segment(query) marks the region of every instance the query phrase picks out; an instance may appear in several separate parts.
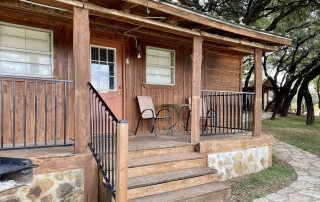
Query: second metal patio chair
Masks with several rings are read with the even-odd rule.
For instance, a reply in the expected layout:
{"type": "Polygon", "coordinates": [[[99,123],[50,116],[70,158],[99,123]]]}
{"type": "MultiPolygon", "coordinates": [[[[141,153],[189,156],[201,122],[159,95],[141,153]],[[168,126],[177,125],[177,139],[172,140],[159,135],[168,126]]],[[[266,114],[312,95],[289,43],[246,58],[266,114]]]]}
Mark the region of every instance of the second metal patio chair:
{"type": "MultiPolygon", "coordinates": [[[[200,118],[203,122],[204,121],[203,127],[203,131],[204,131],[208,128],[206,127],[215,127],[216,125],[216,120],[215,111],[212,109],[208,109],[206,108],[206,104],[203,99],[204,98],[200,98],[200,104],[199,102],[200,108],[199,107],[200,113],[200,118]]],[[[191,117],[191,99],[189,96],[188,100],[188,104],[190,104],[189,109],[189,110],[187,117],[187,121],[186,126],[188,129],[189,120],[191,117]]]]}
{"type": "Polygon", "coordinates": [[[151,119],[153,122],[153,127],[151,131],[151,133],[154,132],[155,137],[157,136],[156,131],[156,123],[157,121],[168,120],[170,125],[169,128],[168,133],[168,135],[170,131],[172,136],[173,135],[171,118],[170,111],[167,109],[162,109],[155,114],[155,112],[153,102],[150,96],[137,96],[138,101],[140,109],[141,115],[138,122],[135,132],[135,136],[136,135],[141,119],[151,119]],[[169,115],[165,116],[158,116],[161,111],[167,111],[169,115]]]}

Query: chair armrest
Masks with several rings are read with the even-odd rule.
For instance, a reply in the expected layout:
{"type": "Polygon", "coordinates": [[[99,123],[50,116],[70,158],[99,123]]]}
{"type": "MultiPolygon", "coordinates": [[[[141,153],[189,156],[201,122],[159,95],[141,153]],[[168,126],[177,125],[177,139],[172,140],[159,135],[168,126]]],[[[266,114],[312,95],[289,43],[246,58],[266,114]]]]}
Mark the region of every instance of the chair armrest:
{"type": "Polygon", "coordinates": [[[142,111],[141,114],[141,118],[143,114],[143,113],[150,110],[152,112],[152,116],[155,117],[154,115],[154,111],[151,109],[146,109],[142,111]]]}
{"type": "Polygon", "coordinates": [[[167,111],[169,115],[169,117],[171,117],[169,109],[162,109],[158,111],[156,115],[158,118],[158,114],[162,111],[167,111]]]}
{"type": "Polygon", "coordinates": [[[212,109],[211,109],[207,111],[207,117],[209,117],[209,113],[211,112],[211,117],[213,113],[213,117],[211,118],[215,118],[215,111],[212,109]]]}

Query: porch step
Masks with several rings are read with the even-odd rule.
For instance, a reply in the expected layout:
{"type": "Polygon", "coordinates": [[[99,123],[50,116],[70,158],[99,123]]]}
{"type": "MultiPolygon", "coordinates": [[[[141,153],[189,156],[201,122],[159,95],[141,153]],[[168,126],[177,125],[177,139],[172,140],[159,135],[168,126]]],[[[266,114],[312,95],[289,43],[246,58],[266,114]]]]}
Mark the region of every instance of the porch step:
{"type": "Polygon", "coordinates": [[[186,188],[212,182],[217,181],[218,177],[216,170],[208,167],[200,167],[198,168],[192,168],[161,173],[156,174],[137,177],[129,178],[128,181],[128,200],[167,192],[186,188]]]}
{"type": "Polygon", "coordinates": [[[223,201],[223,200],[231,197],[231,188],[223,183],[219,182],[211,182],[213,183],[209,183],[191,187],[182,189],[154,195],[130,200],[127,202],[183,202],[214,202],[223,201]]]}
{"type": "Polygon", "coordinates": [[[142,149],[130,150],[128,156],[130,159],[133,158],[138,158],[151,156],[162,155],[172,154],[190,152],[195,152],[196,150],[197,145],[186,144],[186,145],[175,146],[169,147],[156,148],[150,149],[142,149]]]}
{"type": "Polygon", "coordinates": [[[167,154],[168,155],[153,156],[138,158],[134,158],[129,160],[129,167],[128,174],[129,178],[134,177],[159,173],[164,172],[190,168],[206,166],[206,158],[205,154],[202,154],[194,152],[185,152],[187,153],[167,154]]]}

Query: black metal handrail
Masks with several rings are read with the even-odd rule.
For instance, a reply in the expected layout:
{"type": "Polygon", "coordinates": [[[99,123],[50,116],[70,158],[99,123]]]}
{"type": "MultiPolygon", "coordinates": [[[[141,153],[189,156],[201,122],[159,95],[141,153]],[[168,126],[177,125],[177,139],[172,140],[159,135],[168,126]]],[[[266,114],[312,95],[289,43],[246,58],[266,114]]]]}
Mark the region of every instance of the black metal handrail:
{"type": "Polygon", "coordinates": [[[202,118],[202,135],[218,134],[233,133],[238,133],[248,131],[252,131],[253,114],[254,100],[254,93],[248,92],[238,92],[224,91],[206,90],[202,90],[203,111],[202,114],[206,114],[205,118],[202,118]]]}
{"type": "Polygon", "coordinates": [[[63,80],[47,78],[28,77],[5,75],[0,75],[1,102],[0,107],[1,112],[0,125],[1,125],[0,132],[1,136],[0,143],[0,150],[52,147],[65,146],[70,146],[74,145],[73,141],[67,139],[70,125],[68,124],[67,117],[68,112],[72,107],[68,98],[73,85],[74,81],[70,80],[63,80]]]}
{"type": "Polygon", "coordinates": [[[109,188],[114,199],[116,198],[115,187],[116,156],[117,130],[117,126],[118,120],[102,98],[90,82],[88,83],[90,90],[90,141],[88,145],[98,165],[99,169],[102,174],[106,184],[109,188]]]}

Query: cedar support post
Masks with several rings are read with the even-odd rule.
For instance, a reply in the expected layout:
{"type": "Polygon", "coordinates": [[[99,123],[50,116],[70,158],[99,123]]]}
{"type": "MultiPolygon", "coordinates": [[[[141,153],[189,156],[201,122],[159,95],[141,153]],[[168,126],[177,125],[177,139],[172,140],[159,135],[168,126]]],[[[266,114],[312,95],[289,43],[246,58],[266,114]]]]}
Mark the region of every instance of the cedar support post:
{"type": "Polygon", "coordinates": [[[75,79],[75,121],[75,145],[74,152],[77,154],[86,153],[88,150],[87,142],[88,143],[90,136],[90,113],[89,92],[87,82],[91,81],[90,80],[90,42],[89,19],[89,15],[88,10],[74,7],[73,18],[73,52],[75,79]]]}
{"type": "Polygon", "coordinates": [[[128,177],[128,135],[129,131],[128,126],[128,121],[124,120],[122,120],[117,123],[117,136],[116,167],[116,194],[117,200],[115,201],[123,202],[127,202],[128,177]]]}
{"type": "Polygon", "coordinates": [[[200,105],[201,85],[201,76],[202,54],[202,45],[203,39],[202,37],[194,36],[193,39],[193,52],[191,56],[192,58],[192,83],[191,90],[192,88],[191,96],[192,102],[191,107],[192,111],[191,124],[191,129],[190,142],[193,143],[198,143],[200,140],[200,128],[199,124],[200,120],[200,108],[199,110],[200,105]]]}
{"type": "Polygon", "coordinates": [[[262,110],[262,50],[257,48],[256,48],[254,52],[254,93],[255,91],[254,106],[253,125],[253,129],[252,136],[255,137],[260,137],[261,135],[261,128],[262,120],[261,122],[262,110]]]}

